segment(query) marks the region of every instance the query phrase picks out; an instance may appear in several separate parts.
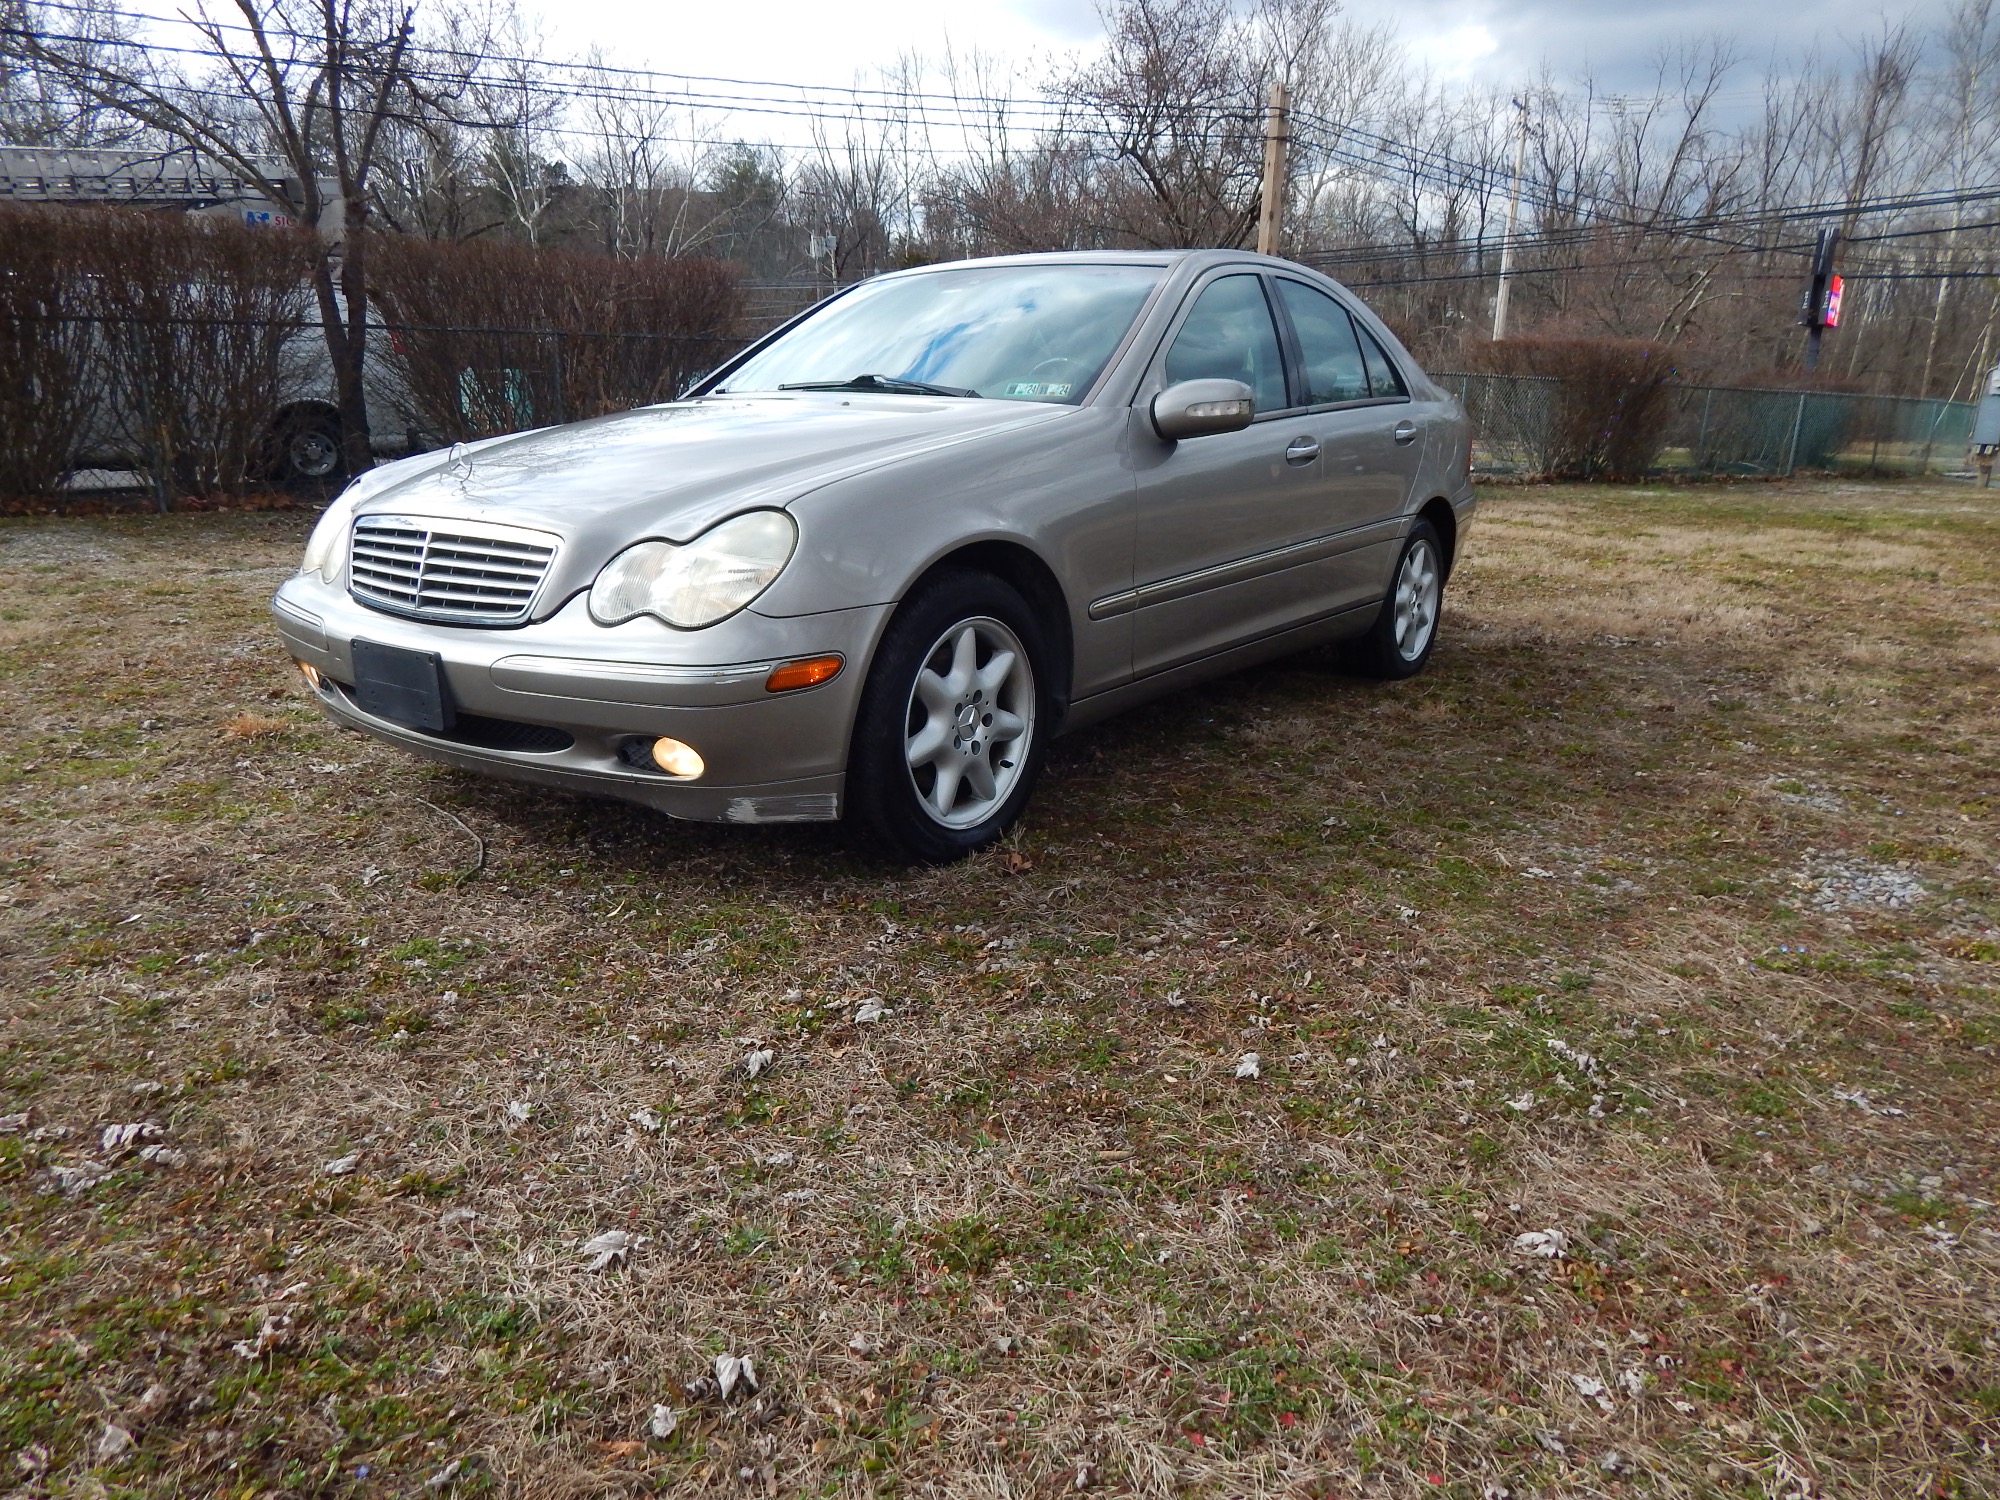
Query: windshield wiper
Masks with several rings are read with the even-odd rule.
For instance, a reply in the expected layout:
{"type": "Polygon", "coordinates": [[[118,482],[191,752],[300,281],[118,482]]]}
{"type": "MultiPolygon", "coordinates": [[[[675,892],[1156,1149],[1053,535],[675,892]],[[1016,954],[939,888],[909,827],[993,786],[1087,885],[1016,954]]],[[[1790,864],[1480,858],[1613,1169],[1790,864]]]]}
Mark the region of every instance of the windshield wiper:
{"type": "Polygon", "coordinates": [[[917,394],[978,399],[980,393],[973,389],[953,387],[871,373],[862,373],[844,380],[802,382],[781,384],[778,389],[785,391],[835,391],[842,390],[871,391],[895,394],[917,394]]]}

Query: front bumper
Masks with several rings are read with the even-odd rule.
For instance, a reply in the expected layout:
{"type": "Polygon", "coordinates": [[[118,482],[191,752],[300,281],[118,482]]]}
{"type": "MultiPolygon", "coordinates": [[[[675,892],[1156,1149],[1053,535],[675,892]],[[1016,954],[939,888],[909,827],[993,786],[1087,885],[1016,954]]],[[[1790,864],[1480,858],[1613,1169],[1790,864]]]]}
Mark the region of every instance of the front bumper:
{"type": "Polygon", "coordinates": [[[433,760],[489,775],[641,803],[683,820],[741,822],[822,821],[840,816],[849,738],[868,662],[891,605],[780,619],[745,612],[705,631],[680,632],[645,618],[607,629],[591,621],[580,596],[548,619],[513,629],[457,627],[384,615],[308,574],[282,584],[271,606],[281,638],[294,657],[319,672],[318,702],[332,720],[433,760]],[[355,639],[439,654],[446,686],[462,721],[459,729],[439,735],[380,719],[354,702],[351,644],[355,639]],[[707,765],[701,778],[680,781],[626,760],[628,743],[670,735],[696,748],[707,765]],[[837,652],[847,664],[832,681],[807,689],[772,695],[763,683],[778,662],[837,652]]]}

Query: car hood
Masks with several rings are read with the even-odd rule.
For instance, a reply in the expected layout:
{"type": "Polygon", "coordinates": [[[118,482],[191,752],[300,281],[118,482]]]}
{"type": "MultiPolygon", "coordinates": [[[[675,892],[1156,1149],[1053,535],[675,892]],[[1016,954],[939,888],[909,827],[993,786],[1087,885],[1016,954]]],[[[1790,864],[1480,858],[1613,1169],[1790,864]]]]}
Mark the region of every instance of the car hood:
{"type": "Polygon", "coordinates": [[[657,406],[482,442],[403,461],[380,473],[355,505],[355,513],[467,519],[523,526],[558,534],[565,542],[537,613],[547,613],[588,583],[617,550],[648,537],[687,541],[733,513],[761,506],[781,507],[829,482],[945,446],[1058,420],[1077,409],[1043,403],[816,392],[705,399],[657,406]]]}

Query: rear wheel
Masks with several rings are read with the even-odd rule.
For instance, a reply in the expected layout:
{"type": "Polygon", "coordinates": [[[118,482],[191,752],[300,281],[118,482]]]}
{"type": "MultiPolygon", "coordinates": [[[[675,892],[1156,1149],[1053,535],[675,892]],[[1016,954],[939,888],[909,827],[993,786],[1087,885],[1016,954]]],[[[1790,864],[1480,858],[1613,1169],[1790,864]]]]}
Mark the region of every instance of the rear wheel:
{"type": "Polygon", "coordinates": [[[953,572],[933,578],[901,606],[879,647],[859,711],[848,772],[849,810],[866,834],[895,853],[931,864],[949,862],[995,842],[1017,821],[1031,793],[1050,716],[1044,694],[1046,653],[1043,633],[1031,609],[1014,589],[989,575],[953,572]]]}
{"type": "Polygon", "coordinates": [[[1367,675],[1388,679],[1411,678],[1423,669],[1435,644],[1444,584],[1443,552],[1438,533],[1430,521],[1419,519],[1407,536],[1395,570],[1394,582],[1370,631],[1349,644],[1346,654],[1349,665],[1367,675]]]}
{"type": "Polygon", "coordinates": [[[340,423],[334,413],[318,410],[302,410],[286,414],[276,425],[272,434],[273,475],[281,483],[317,483],[334,480],[343,476],[345,466],[340,423]]]}

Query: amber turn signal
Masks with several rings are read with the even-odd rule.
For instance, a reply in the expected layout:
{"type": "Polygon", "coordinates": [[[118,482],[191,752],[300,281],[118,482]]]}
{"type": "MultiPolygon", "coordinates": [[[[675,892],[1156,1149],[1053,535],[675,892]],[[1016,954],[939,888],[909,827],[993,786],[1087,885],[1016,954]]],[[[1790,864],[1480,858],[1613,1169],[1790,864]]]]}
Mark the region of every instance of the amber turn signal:
{"type": "Polygon", "coordinates": [[[826,655],[783,663],[774,669],[767,679],[766,688],[769,692],[781,692],[816,686],[832,679],[842,670],[844,659],[839,655],[826,655]]]}

